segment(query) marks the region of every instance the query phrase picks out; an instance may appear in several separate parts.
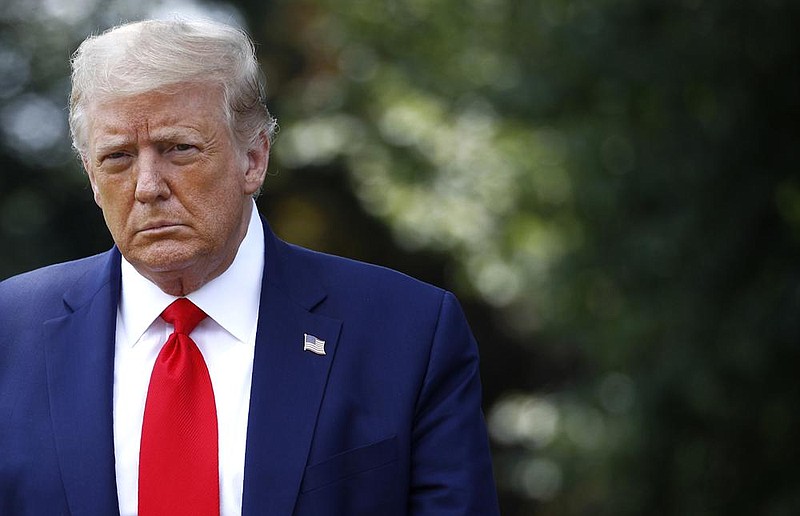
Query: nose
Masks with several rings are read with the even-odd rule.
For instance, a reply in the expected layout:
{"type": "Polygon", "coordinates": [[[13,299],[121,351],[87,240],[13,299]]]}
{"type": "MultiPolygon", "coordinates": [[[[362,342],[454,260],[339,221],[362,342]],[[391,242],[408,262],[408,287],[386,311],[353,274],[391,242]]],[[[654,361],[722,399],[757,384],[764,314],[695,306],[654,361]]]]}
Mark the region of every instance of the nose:
{"type": "Polygon", "coordinates": [[[170,189],[164,177],[164,164],[159,153],[144,151],[139,153],[136,164],[137,168],[135,197],[138,202],[143,203],[151,203],[161,199],[167,199],[170,195],[170,189]]]}

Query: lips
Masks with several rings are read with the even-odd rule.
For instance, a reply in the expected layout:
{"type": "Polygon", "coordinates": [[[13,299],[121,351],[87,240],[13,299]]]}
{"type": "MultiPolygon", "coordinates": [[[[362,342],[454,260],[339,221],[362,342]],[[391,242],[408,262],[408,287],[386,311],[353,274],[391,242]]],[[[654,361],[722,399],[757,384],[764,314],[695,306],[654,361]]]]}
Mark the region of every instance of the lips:
{"type": "Polygon", "coordinates": [[[138,231],[141,233],[154,233],[166,231],[182,226],[182,224],[175,222],[159,221],[146,224],[143,228],[138,231]]]}

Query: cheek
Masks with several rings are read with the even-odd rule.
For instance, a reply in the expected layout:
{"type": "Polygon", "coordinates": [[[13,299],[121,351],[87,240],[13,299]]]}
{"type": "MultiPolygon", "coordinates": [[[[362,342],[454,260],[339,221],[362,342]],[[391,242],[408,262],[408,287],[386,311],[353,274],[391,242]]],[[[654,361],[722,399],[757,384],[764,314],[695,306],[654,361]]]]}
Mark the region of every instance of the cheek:
{"type": "Polygon", "coordinates": [[[94,183],[93,187],[95,200],[102,210],[107,225],[113,234],[118,237],[119,231],[124,227],[131,209],[133,192],[125,181],[111,180],[104,180],[94,183]]]}
{"type": "Polygon", "coordinates": [[[89,180],[93,195],[94,200],[96,204],[102,208],[102,197],[100,191],[100,186],[98,183],[96,174],[92,170],[92,168],[88,167],[85,159],[83,160],[84,166],[84,170],[86,170],[87,176],[89,180]]]}
{"type": "Polygon", "coordinates": [[[125,226],[125,222],[126,218],[119,206],[112,202],[107,201],[106,205],[103,209],[103,215],[108,228],[116,240],[123,236],[122,233],[125,226]]]}
{"type": "MultiPolygon", "coordinates": [[[[232,204],[239,203],[243,193],[242,181],[234,176],[231,170],[223,170],[204,177],[202,181],[185,182],[181,189],[184,193],[183,197],[187,203],[191,204],[201,211],[214,213],[218,212],[229,212],[232,208],[232,204]]],[[[220,218],[225,216],[218,213],[213,217],[220,218]]]]}
{"type": "Polygon", "coordinates": [[[105,209],[105,205],[104,200],[106,196],[105,189],[103,185],[99,184],[95,181],[92,181],[91,186],[92,186],[93,194],[95,202],[101,209],[105,209]]]}

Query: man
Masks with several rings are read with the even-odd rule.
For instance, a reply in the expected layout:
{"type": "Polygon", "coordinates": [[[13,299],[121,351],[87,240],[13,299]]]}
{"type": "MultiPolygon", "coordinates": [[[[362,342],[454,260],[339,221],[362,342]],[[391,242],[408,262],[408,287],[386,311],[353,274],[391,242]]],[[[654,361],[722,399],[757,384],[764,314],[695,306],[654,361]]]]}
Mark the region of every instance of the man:
{"type": "Polygon", "coordinates": [[[30,272],[0,283],[0,515],[206,514],[295,515],[489,515],[498,513],[482,411],[476,345],[453,295],[389,270],[298,248],[278,240],[257,213],[253,199],[264,179],[275,123],[264,106],[252,44],[241,31],[215,23],[150,21],[125,25],[86,40],[74,55],[69,119],[73,140],[116,246],[107,253],[30,272]]]}

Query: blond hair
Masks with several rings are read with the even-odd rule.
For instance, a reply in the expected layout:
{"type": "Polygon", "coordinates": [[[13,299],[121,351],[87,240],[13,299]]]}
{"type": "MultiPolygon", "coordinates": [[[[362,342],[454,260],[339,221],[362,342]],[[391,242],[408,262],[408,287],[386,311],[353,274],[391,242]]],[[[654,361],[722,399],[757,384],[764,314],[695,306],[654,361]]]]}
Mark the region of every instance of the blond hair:
{"type": "Polygon", "coordinates": [[[87,109],[92,101],[109,100],[151,92],[177,92],[180,85],[188,83],[204,83],[221,87],[224,101],[223,110],[233,137],[243,148],[248,148],[260,139],[263,132],[272,141],[278,126],[265,105],[263,79],[255,54],[254,46],[247,34],[237,28],[211,21],[149,20],[121,25],[98,35],[88,37],[75,52],[71,61],[72,67],[69,122],[73,145],[79,153],[85,153],[87,146],[87,109]]]}

